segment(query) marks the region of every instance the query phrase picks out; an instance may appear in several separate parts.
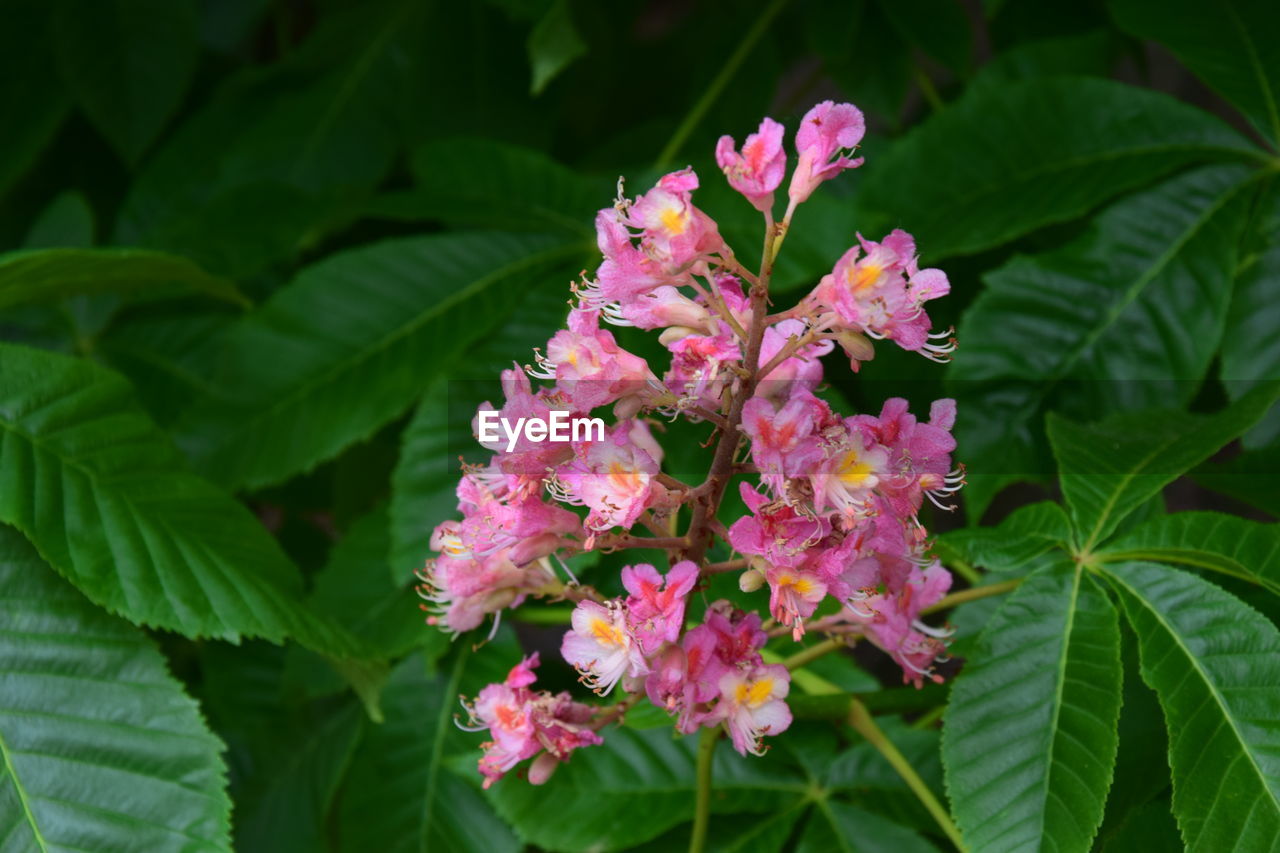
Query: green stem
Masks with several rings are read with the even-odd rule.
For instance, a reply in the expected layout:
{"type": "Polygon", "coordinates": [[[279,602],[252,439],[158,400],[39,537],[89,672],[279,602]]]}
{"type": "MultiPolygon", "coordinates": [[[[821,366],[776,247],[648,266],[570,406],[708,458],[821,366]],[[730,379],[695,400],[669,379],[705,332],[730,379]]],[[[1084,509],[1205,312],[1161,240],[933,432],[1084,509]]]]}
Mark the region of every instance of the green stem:
{"type": "Polygon", "coordinates": [[[1021,577],[1008,581],[969,588],[946,596],[930,607],[924,608],[920,613],[927,614],[951,608],[963,603],[1005,593],[1014,590],[1022,581],[1021,577]]]}
{"type": "Polygon", "coordinates": [[[978,586],[981,582],[981,574],[966,561],[952,555],[946,561],[947,566],[962,577],[972,586],[978,586]]]}
{"type": "Polygon", "coordinates": [[[938,112],[944,107],[944,103],[932,81],[922,68],[917,66],[914,70],[916,79],[921,91],[922,95],[933,111],[938,112]]]}
{"type": "Polygon", "coordinates": [[[961,852],[966,848],[958,830],[951,820],[947,812],[907,760],[877,725],[868,710],[859,700],[852,698],[848,720],[851,726],[857,731],[887,760],[933,817],[944,833],[961,852]]]}
{"type": "Polygon", "coordinates": [[[696,774],[697,784],[694,824],[690,840],[689,853],[704,853],[710,812],[713,757],[716,744],[720,736],[720,727],[706,728],[701,729],[698,749],[696,774]]]}
{"type": "Polygon", "coordinates": [[[774,19],[786,4],[786,0],[774,0],[758,18],[714,79],[680,124],[656,160],[655,169],[663,170],[672,162],[695,128],[730,81],[774,19]]]}
{"type": "Polygon", "coordinates": [[[789,670],[796,670],[832,652],[848,647],[848,639],[843,636],[829,638],[802,650],[784,660],[783,664],[789,670]]]}
{"type": "Polygon", "coordinates": [[[945,712],[946,705],[936,707],[925,713],[911,723],[911,727],[917,729],[926,729],[930,728],[939,721],[945,712]]]}
{"type": "Polygon", "coordinates": [[[419,839],[420,850],[427,851],[430,847],[428,835],[433,823],[433,815],[437,784],[444,741],[453,719],[449,709],[457,698],[465,663],[472,648],[467,643],[461,643],[442,699],[442,704],[433,735],[431,756],[427,769],[427,782],[423,805],[423,819],[419,839]]]}

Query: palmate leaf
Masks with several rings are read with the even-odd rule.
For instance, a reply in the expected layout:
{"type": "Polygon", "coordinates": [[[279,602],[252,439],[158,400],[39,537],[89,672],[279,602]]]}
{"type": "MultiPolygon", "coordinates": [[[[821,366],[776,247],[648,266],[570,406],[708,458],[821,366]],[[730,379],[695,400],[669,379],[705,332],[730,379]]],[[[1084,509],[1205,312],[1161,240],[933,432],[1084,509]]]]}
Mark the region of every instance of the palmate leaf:
{"type": "Polygon", "coordinates": [[[69,296],[96,293],[124,293],[139,292],[143,295],[167,295],[180,296],[195,292],[240,305],[247,305],[248,301],[230,281],[209,274],[187,259],[159,252],[134,249],[82,249],[57,248],[16,252],[0,255],[0,309],[17,304],[49,301],[69,296]]]}
{"type": "Polygon", "coordinates": [[[226,333],[222,365],[215,382],[226,395],[198,403],[180,422],[179,442],[201,472],[229,487],[253,489],[276,483],[325,461],[404,412],[443,366],[468,345],[493,328],[511,308],[513,297],[524,289],[565,286],[563,266],[582,254],[583,246],[545,237],[493,233],[445,234],[393,240],[335,255],[303,271],[296,280],[226,333]]]}
{"type": "Polygon", "coordinates": [[[797,853],[933,853],[939,849],[916,833],[877,814],[837,800],[825,798],[815,802],[796,848],[797,853]]]}
{"type": "Polygon", "coordinates": [[[1078,216],[1106,199],[1196,162],[1263,157],[1246,140],[1215,117],[1155,92],[1093,78],[1046,78],[975,90],[908,134],[875,163],[869,166],[862,201],[868,209],[882,212],[913,232],[926,260],[977,252],[1009,241],[1036,228],[1078,216]]]}
{"type": "Polygon", "coordinates": [[[965,528],[949,532],[938,537],[937,542],[944,550],[953,552],[976,566],[993,571],[1010,571],[1026,573],[1042,559],[1053,559],[1049,552],[1070,549],[1072,533],[1070,520],[1060,505],[1050,500],[1021,507],[1013,512],[996,527],[965,528]]]}
{"type": "MultiPolygon", "coordinates": [[[[1219,374],[1229,396],[1235,400],[1260,380],[1280,379],[1280,304],[1275,295],[1280,289],[1280,205],[1276,205],[1275,215],[1262,225],[1272,236],[1274,243],[1252,259],[1236,280],[1228,321],[1229,333],[1223,341],[1219,374]]],[[[1280,437],[1280,411],[1273,411],[1260,425],[1244,437],[1245,447],[1261,448],[1273,443],[1280,437]]]]}
{"type": "Polygon", "coordinates": [[[1206,512],[1188,512],[1159,517],[1108,543],[1095,554],[1103,562],[1147,561],[1175,563],[1223,573],[1261,585],[1276,594],[1280,594],[1280,525],[1261,523],[1222,513],[1206,512]]]}
{"type": "Polygon", "coordinates": [[[1216,586],[1179,570],[1136,561],[1102,566],[1139,638],[1143,679],[1158,693],[1169,729],[1169,761],[1173,771],[1173,809],[1188,851],[1246,850],[1263,851],[1280,849],[1280,727],[1276,722],[1276,708],[1280,706],[1280,633],[1267,619],[1216,586]]]}
{"type": "Polygon", "coordinates": [[[955,681],[943,726],[943,757],[955,818],[970,849],[993,853],[1038,847],[1042,839],[1051,839],[1058,851],[1087,851],[1100,824],[1116,756],[1121,679],[1120,638],[1116,609],[1080,566],[1064,563],[1031,575],[991,618],[967,667],[955,681]]]}
{"type": "Polygon", "coordinates": [[[1063,495],[1073,517],[1081,550],[1086,554],[1105,540],[1125,517],[1168,484],[1257,423],[1280,396],[1280,380],[1261,384],[1222,411],[1210,416],[1171,412],[1128,413],[1094,425],[1078,425],[1051,413],[1048,422],[1049,438],[1062,471],[1060,478],[1063,495]]]}
{"type": "Polygon", "coordinates": [[[1052,395],[1059,407],[1081,413],[1183,404],[1195,393],[1223,339],[1240,234],[1245,224],[1256,176],[1240,166],[1213,166],[1184,174],[1117,202],[1101,214],[1086,233],[1059,249],[1038,256],[1018,257],[985,277],[986,289],[966,313],[958,331],[962,345],[947,376],[952,390],[960,401],[957,435],[979,488],[966,498],[979,512],[994,492],[977,477],[1027,478],[1037,473],[1039,411],[1052,395]]]}
{"type": "Polygon", "coordinates": [[[21,529],[50,563],[96,603],[139,624],[176,631],[191,637],[213,637],[235,641],[248,635],[279,642],[287,636],[323,653],[341,656],[360,652],[357,640],[301,607],[302,578],[268,532],[240,503],[188,471],[176,450],[137,404],[126,381],[113,372],[82,360],[8,344],[0,344],[0,519],[21,529]]]}
{"type": "Polygon", "coordinates": [[[207,730],[196,704],[168,672],[163,657],[140,631],[96,608],[45,565],[25,538],[14,529],[0,524],[0,658],[5,662],[0,680],[0,836],[5,851],[94,850],[205,851],[230,849],[230,809],[219,740],[207,730]]]}
{"type": "Polygon", "coordinates": [[[1280,54],[1274,38],[1275,8],[1268,0],[1112,0],[1110,5],[1118,25],[1136,36],[1155,40],[1171,51],[1198,76],[1239,108],[1265,136],[1275,143],[1280,142],[1280,54]]]}

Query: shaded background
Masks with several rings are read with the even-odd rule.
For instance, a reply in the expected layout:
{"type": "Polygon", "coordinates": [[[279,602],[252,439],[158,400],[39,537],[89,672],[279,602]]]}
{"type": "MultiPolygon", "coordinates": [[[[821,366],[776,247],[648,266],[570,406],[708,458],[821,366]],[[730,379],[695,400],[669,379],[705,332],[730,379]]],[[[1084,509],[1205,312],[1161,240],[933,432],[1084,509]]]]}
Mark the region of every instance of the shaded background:
{"type": "MultiPolygon", "coordinates": [[[[1212,410],[1280,367],[1275,106],[1256,96],[1231,27],[1277,31],[1264,4],[791,0],[784,2],[269,2],[269,0],[7,0],[0,4],[0,245],[6,251],[67,249],[39,257],[37,296],[14,297],[12,282],[32,274],[32,255],[0,256],[0,338],[85,357],[120,372],[197,472],[246,500],[308,577],[313,604],[402,659],[381,698],[387,721],[363,723],[360,706],[318,656],[257,642],[241,648],[156,636],[228,746],[241,849],[505,849],[527,842],[572,849],[584,836],[562,836],[540,826],[543,793],[500,787],[495,805],[475,789],[473,737],[451,730],[447,708],[459,689],[473,693],[518,655],[510,630],[470,661],[427,631],[404,586],[426,555],[429,529],[452,511],[459,412],[498,392],[491,378],[512,359],[526,360],[563,319],[568,283],[594,264],[594,210],[610,203],[620,174],[631,196],[667,170],[691,163],[703,179],[695,198],[745,258],[758,251],[756,212],[727,188],[710,159],[722,132],[741,140],[765,114],[792,128],[814,102],[851,99],[867,113],[866,166],[826,186],[800,210],[783,254],[776,286],[779,300],[795,299],[831,267],[858,230],[876,240],[892,226],[915,232],[924,263],[949,273],[953,295],[930,306],[937,327],[960,327],[960,357],[947,370],[883,344],[857,380],[834,364],[827,373],[849,410],[877,410],[886,396],[909,396],[918,408],[947,393],[961,399],[960,456],[972,472],[961,511],[929,525],[936,530],[1000,517],[1054,489],[1042,417],[1049,410],[1092,421],[1115,411],[1155,407],[1212,410]],[[127,247],[149,251],[77,253],[76,249],[127,247]]],[[[820,847],[853,825],[910,844],[937,831],[871,753],[825,812],[776,795],[773,817],[754,824],[743,845],[820,847]]],[[[1272,520],[1280,420],[1273,416],[1165,496],[1171,508],[1216,508],[1272,520]]],[[[685,838],[689,794],[682,751],[654,763],[623,743],[608,773],[641,781],[609,790],[657,816],[645,834],[685,838]]],[[[731,798],[720,811],[762,811],[754,784],[805,765],[805,750],[828,747],[823,735],[797,736],[791,768],[716,768],[731,798]]],[[[903,728],[936,784],[936,730],[903,728]]],[[[826,674],[845,689],[876,690],[880,683],[845,661],[826,674]]],[[[595,790],[559,791],[557,810],[598,809],[595,790]]],[[[557,629],[521,626],[525,647],[552,642],[557,629]]],[[[697,470],[697,454],[670,459],[672,470],[697,470]]],[[[596,813],[589,827],[606,829],[617,812],[596,813]]],[[[927,712],[941,697],[901,700],[927,712]]],[[[639,352],[656,351],[636,336],[622,337],[639,352]]],[[[1276,57],[1256,58],[1264,81],[1276,57]]]]}

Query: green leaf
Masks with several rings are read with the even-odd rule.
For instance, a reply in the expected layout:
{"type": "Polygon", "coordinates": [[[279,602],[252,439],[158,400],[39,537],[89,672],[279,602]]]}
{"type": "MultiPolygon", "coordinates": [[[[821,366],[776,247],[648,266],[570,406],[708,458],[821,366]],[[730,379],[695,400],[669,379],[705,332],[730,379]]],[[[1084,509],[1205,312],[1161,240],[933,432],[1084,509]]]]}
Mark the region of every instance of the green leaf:
{"type": "Polygon", "coordinates": [[[1101,820],[1115,762],[1121,685],[1120,637],[1116,609],[1079,566],[1063,564],[1030,576],[997,612],[983,632],[974,656],[954,684],[943,726],[943,756],[955,818],[970,848],[987,852],[1036,848],[1050,842],[1059,851],[1088,851],[1101,820]]]}
{"type": "Polygon", "coordinates": [[[464,756],[484,739],[483,735],[459,732],[452,723],[460,691],[474,696],[486,679],[501,680],[505,670],[516,663],[520,653],[505,633],[472,656],[464,647],[454,655],[450,670],[434,677],[427,676],[421,656],[413,655],[396,668],[383,694],[386,723],[367,732],[356,755],[337,809],[337,848],[346,851],[399,851],[448,850],[463,853],[514,853],[520,848],[511,831],[498,820],[478,789],[480,777],[472,759],[465,778],[452,772],[445,760],[464,756]]]}
{"type": "Polygon", "coordinates": [[[1038,559],[1052,551],[1068,549],[1072,539],[1070,521],[1059,504],[1051,501],[1044,501],[1018,508],[997,526],[961,529],[942,534],[936,541],[944,552],[953,552],[975,566],[994,571],[1009,571],[1027,573],[1039,564],[1038,559]]]}
{"type": "Polygon", "coordinates": [[[400,219],[429,219],[460,226],[494,228],[519,231],[551,230],[594,239],[592,224],[596,210],[610,203],[614,192],[606,182],[591,180],[535,150],[477,137],[444,139],[427,143],[414,150],[410,164],[416,181],[413,189],[378,196],[366,206],[366,213],[400,219]]]}
{"type": "Polygon", "coordinates": [[[958,333],[962,345],[947,378],[960,402],[957,436],[973,473],[1025,479],[1038,473],[1039,413],[1052,400],[1056,409],[1085,414],[1189,402],[1223,339],[1239,236],[1246,220],[1253,176],[1240,166],[1215,166],[1191,172],[1120,201],[1102,213],[1084,235],[1059,249],[1034,257],[1018,257],[986,277],[986,289],[965,314],[958,333]]]}
{"type": "Polygon", "coordinates": [[[496,333],[485,337],[451,363],[427,390],[402,438],[402,449],[392,480],[391,525],[393,577],[402,581],[428,558],[430,533],[437,524],[454,515],[457,506],[456,489],[460,474],[458,462],[459,448],[479,448],[470,432],[474,407],[487,398],[496,401],[502,394],[499,378],[500,371],[532,361],[532,348],[543,346],[565,320],[566,307],[561,294],[532,290],[513,296],[517,300],[513,314],[496,333]]]}
{"type": "Polygon", "coordinates": [[[1120,52],[1122,38],[1109,28],[1068,35],[1038,39],[1001,51],[982,67],[970,83],[970,87],[985,86],[1004,86],[1016,81],[1039,77],[1074,75],[1108,77],[1120,52]]]}
{"type": "Polygon", "coordinates": [[[1200,466],[1191,473],[1191,478],[1200,485],[1230,496],[1257,508],[1280,520],[1280,491],[1275,488],[1276,476],[1280,474],[1280,443],[1268,448],[1241,453],[1222,463],[1207,463],[1200,466]]]}
{"type": "Polygon", "coordinates": [[[1153,412],[1125,414],[1094,425],[1078,425],[1050,413],[1047,431],[1061,470],[1061,488],[1074,520],[1081,553],[1087,553],[1098,547],[1127,515],[1160,491],[1163,487],[1257,423],[1280,396],[1280,380],[1260,385],[1220,412],[1209,416],[1170,412],[1153,412]]]}
{"type": "Polygon", "coordinates": [[[136,162],[154,140],[181,103],[196,66],[198,55],[196,5],[193,0],[99,0],[89,3],[61,0],[54,18],[59,68],[78,104],[128,163],[136,162]]]}
{"type": "Polygon", "coordinates": [[[426,625],[418,597],[411,584],[405,584],[416,564],[396,571],[389,565],[390,527],[388,510],[384,506],[359,519],[332,549],[328,563],[315,577],[309,604],[314,611],[345,626],[381,658],[398,659],[413,649],[425,646],[428,660],[433,660],[448,648],[448,637],[444,632],[426,625]]]}
{"type": "Polygon", "coordinates": [[[342,656],[359,652],[355,639],[301,607],[302,579],[271,536],[244,506],[188,471],[167,438],[139,408],[127,383],[113,372],[82,360],[0,343],[0,518],[25,532],[44,558],[95,602],[137,624],[173,630],[191,637],[214,637],[233,641],[255,635],[279,642],[288,635],[319,651],[342,656]]]}
{"type": "Polygon", "coordinates": [[[352,760],[363,729],[363,715],[357,702],[347,701],[333,708],[316,709],[295,719],[275,717],[276,725],[256,741],[253,772],[236,793],[235,848],[240,853],[304,853],[327,849],[327,823],[337,791],[352,760]]]}
{"type": "Polygon", "coordinates": [[[550,82],[576,59],[586,53],[587,47],[573,22],[569,0],[554,0],[546,12],[533,28],[528,38],[527,47],[532,73],[531,94],[536,96],[542,93],[550,82]]]}
{"type": "Polygon", "coordinates": [[[140,631],[94,607],[45,565],[28,542],[14,529],[0,525],[0,652],[5,668],[0,680],[0,833],[7,850],[230,850],[230,809],[219,740],[207,730],[197,706],[167,670],[164,658],[140,631]]]}
{"type": "Polygon", "coordinates": [[[229,487],[254,489],[277,483],[327,460],[403,413],[430,381],[460,351],[495,326],[510,307],[512,296],[532,286],[563,288],[563,280],[551,271],[581,255],[582,247],[545,238],[494,233],[467,233],[396,239],[334,255],[309,268],[226,334],[222,365],[214,380],[224,396],[201,401],[180,421],[178,441],[202,473],[229,487]]]}
{"type": "Polygon", "coordinates": [[[1270,621],[1211,583],[1171,568],[1136,562],[1103,566],[1139,639],[1143,678],[1157,693],[1164,709],[1170,737],[1169,758],[1174,780],[1173,809],[1188,851],[1273,850],[1280,835],[1280,731],[1274,723],[1276,707],[1280,707],[1280,633],[1270,621]]]}
{"type": "Polygon", "coordinates": [[[409,92],[431,78],[422,76],[425,5],[411,0],[373,0],[327,8],[305,42],[271,67],[252,67],[227,78],[201,110],[184,122],[148,162],[130,188],[118,218],[115,242],[187,253],[217,271],[240,276],[257,272],[274,261],[291,259],[352,214],[363,197],[389,173],[398,149],[396,105],[415,103],[409,92]]]}
{"type": "Polygon", "coordinates": [[[48,22],[50,4],[45,0],[13,0],[4,5],[5,23],[0,29],[0,126],[5,130],[0,136],[0,198],[27,171],[48,145],[70,112],[70,98],[61,86],[56,70],[48,22]]]}
{"type": "Polygon", "coordinates": [[[816,799],[797,847],[797,853],[893,853],[932,853],[939,849],[916,833],[877,814],[831,798],[816,799]]]}
{"type": "MultiPolygon", "coordinates": [[[[1228,331],[1221,349],[1220,376],[1230,398],[1236,399],[1259,381],[1280,379],[1280,303],[1275,297],[1280,284],[1280,238],[1275,238],[1275,244],[1253,259],[1236,280],[1228,321],[1228,331]]],[[[1246,446],[1263,447],[1280,437],[1280,418],[1274,413],[1245,439],[1246,446]]],[[[1280,222],[1273,220],[1267,225],[1280,228],[1280,222]]]]}
{"type": "Polygon", "coordinates": [[[1261,585],[1280,596],[1280,525],[1259,523],[1223,513],[1207,512],[1184,512],[1158,518],[1109,543],[1095,554],[1103,562],[1147,561],[1175,563],[1230,575],[1261,585]]]}
{"type": "MultiPolygon", "coordinates": [[[[674,737],[669,730],[617,728],[603,731],[604,745],[579,751],[541,787],[530,786],[527,781],[509,776],[493,786],[489,795],[499,814],[512,825],[524,842],[555,851],[579,851],[621,848],[654,838],[669,828],[692,819],[696,787],[694,769],[697,736],[674,737]],[[551,801],[573,820],[551,822],[546,819],[546,803],[551,801]],[[643,823],[633,820],[636,814],[646,815],[643,823]]],[[[716,752],[713,770],[715,796],[711,805],[714,813],[771,812],[806,790],[796,772],[771,755],[761,758],[740,756],[722,742],[716,752]]]]}
{"type": "Polygon", "coordinates": [[[972,28],[965,10],[957,0],[879,0],[878,5],[902,39],[962,77],[970,72],[972,64],[972,28]]]}
{"type": "Polygon", "coordinates": [[[19,251],[0,255],[0,308],[22,303],[50,301],[73,295],[101,293],[140,293],[153,296],[182,296],[195,292],[240,305],[247,305],[248,301],[231,282],[209,274],[187,259],[158,252],[135,249],[95,249],[56,248],[19,251]]]}
{"type": "Polygon", "coordinates": [[[28,249],[65,248],[88,248],[94,244],[94,213],[85,197],[77,191],[65,191],[54,198],[42,211],[29,230],[23,247],[28,249]]]}
{"type": "Polygon", "coordinates": [[[945,256],[974,253],[1009,241],[1042,226],[1074,218],[1109,198],[1188,165],[1209,160],[1256,158],[1262,156],[1241,136],[1214,117],[1165,95],[1109,81],[1085,78],[1044,78],[974,91],[912,131],[880,157],[871,150],[863,198],[866,206],[890,217],[915,233],[922,255],[930,262],[945,256]]]}
{"type": "Polygon", "coordinates": [[[869,115],[877,116],[895,130],[899,125],[904,103],[910,90],[912,69],[912,51],[888,18],[884,4],[872,2],[846,3],[839,0],[824,0],[812,13],[804,16],[814,51],[823,59],[823,69],[839,87],[840,91],[869,115]]]}
{"type": "Polygon", "coordinates": [[[1172,52],[1200,78],[1243,112],[1263,135],[1275,143],[1280,140],[1280,55],[1274,44],[1275,8],[1268,0],[1158,0],[1113,0],[1110,4],[1115,19],[1122,28],[1136,36],[1157,41],[1172,52]]]}

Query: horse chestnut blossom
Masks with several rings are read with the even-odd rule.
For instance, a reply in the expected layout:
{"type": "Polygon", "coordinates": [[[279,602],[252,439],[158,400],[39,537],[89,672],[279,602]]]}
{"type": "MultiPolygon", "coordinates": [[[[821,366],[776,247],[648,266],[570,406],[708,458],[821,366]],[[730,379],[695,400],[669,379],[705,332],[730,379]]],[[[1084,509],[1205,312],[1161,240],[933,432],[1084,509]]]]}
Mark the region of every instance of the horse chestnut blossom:
{"type": "Polygon", "coordinates": [[[529,361],[501,373],[503,400],[482,406],[472,427],[495,418],[550,423],[553,418],[613,418],[603,431],[542,442],[531,429],[481,443],[493,454],[485,464],[465,466],[457,492],[461,519],[440,522],[430,539],[437,556],[420,571],[430,622],[454,634],[470,631],[533,598],[575,604],[559,652],[599,700],[594,704],[531,689],[537,654],[517,663],[503,683],[487,685],[467,708],[470,728],[490,732],[480,764],[486,787],[527,761],[527,780],[538,785],[577,749],[602,743],[602,731],[645,699],[670,715],[677,732],[725,733],[738,753],[760,755],[791,723],[791,669],[810,660],[815,646],[788,659],[787,646],[822,634],[832,650],[863,640],[890,655],[909,684],[943,680],[935,667],[945,656],[949,630],[923,621],[951,587],[951,575],[932,554],[920,514],[926,500],[943,510],[964,481],[963,468],[953,467],[955,402],[936,400],[924,420],[895,396],[876,413],[840,414],[823,395],[824,359],[838,347],[856,372],[882,341],[945,362],[956,346],[950,330],[934,332],[925,305],[950,290],[943,271],[921,267],[914,237],[897,228],[878,241],[850,234],[851,246],[796,304],[784,309],[770,303],[772,269],[799,208],[823,182],[862,164],[863,115],[855,106],[827,101],[812,108],[799,123],[785,213],[775,221],[774,198],[789,165],[783,125],[766,117],[739,150],[730,136],[721,137],[714,154],[730,185],[763,215],[762,266],[748,270],[694,198],[701,179],[690,167],[669,173],[635,199],[622,192],[595,219],[601,263],[572,288],[574,300],[565,325],[529,361]],[[664,471],[666,424],[678,419],[705,431],[706,477],[688,484],[664,471]],[[617,570],[597,568],[588,586],[568,572],[567,557],[631,549],[667,553],[666,566],[633,561],[617,570]],[[661,365],[623,348],[609,325],[654,333],[661,365]],[[729,488],[742,498],[745,514],[722,519],[729,488]]]}

